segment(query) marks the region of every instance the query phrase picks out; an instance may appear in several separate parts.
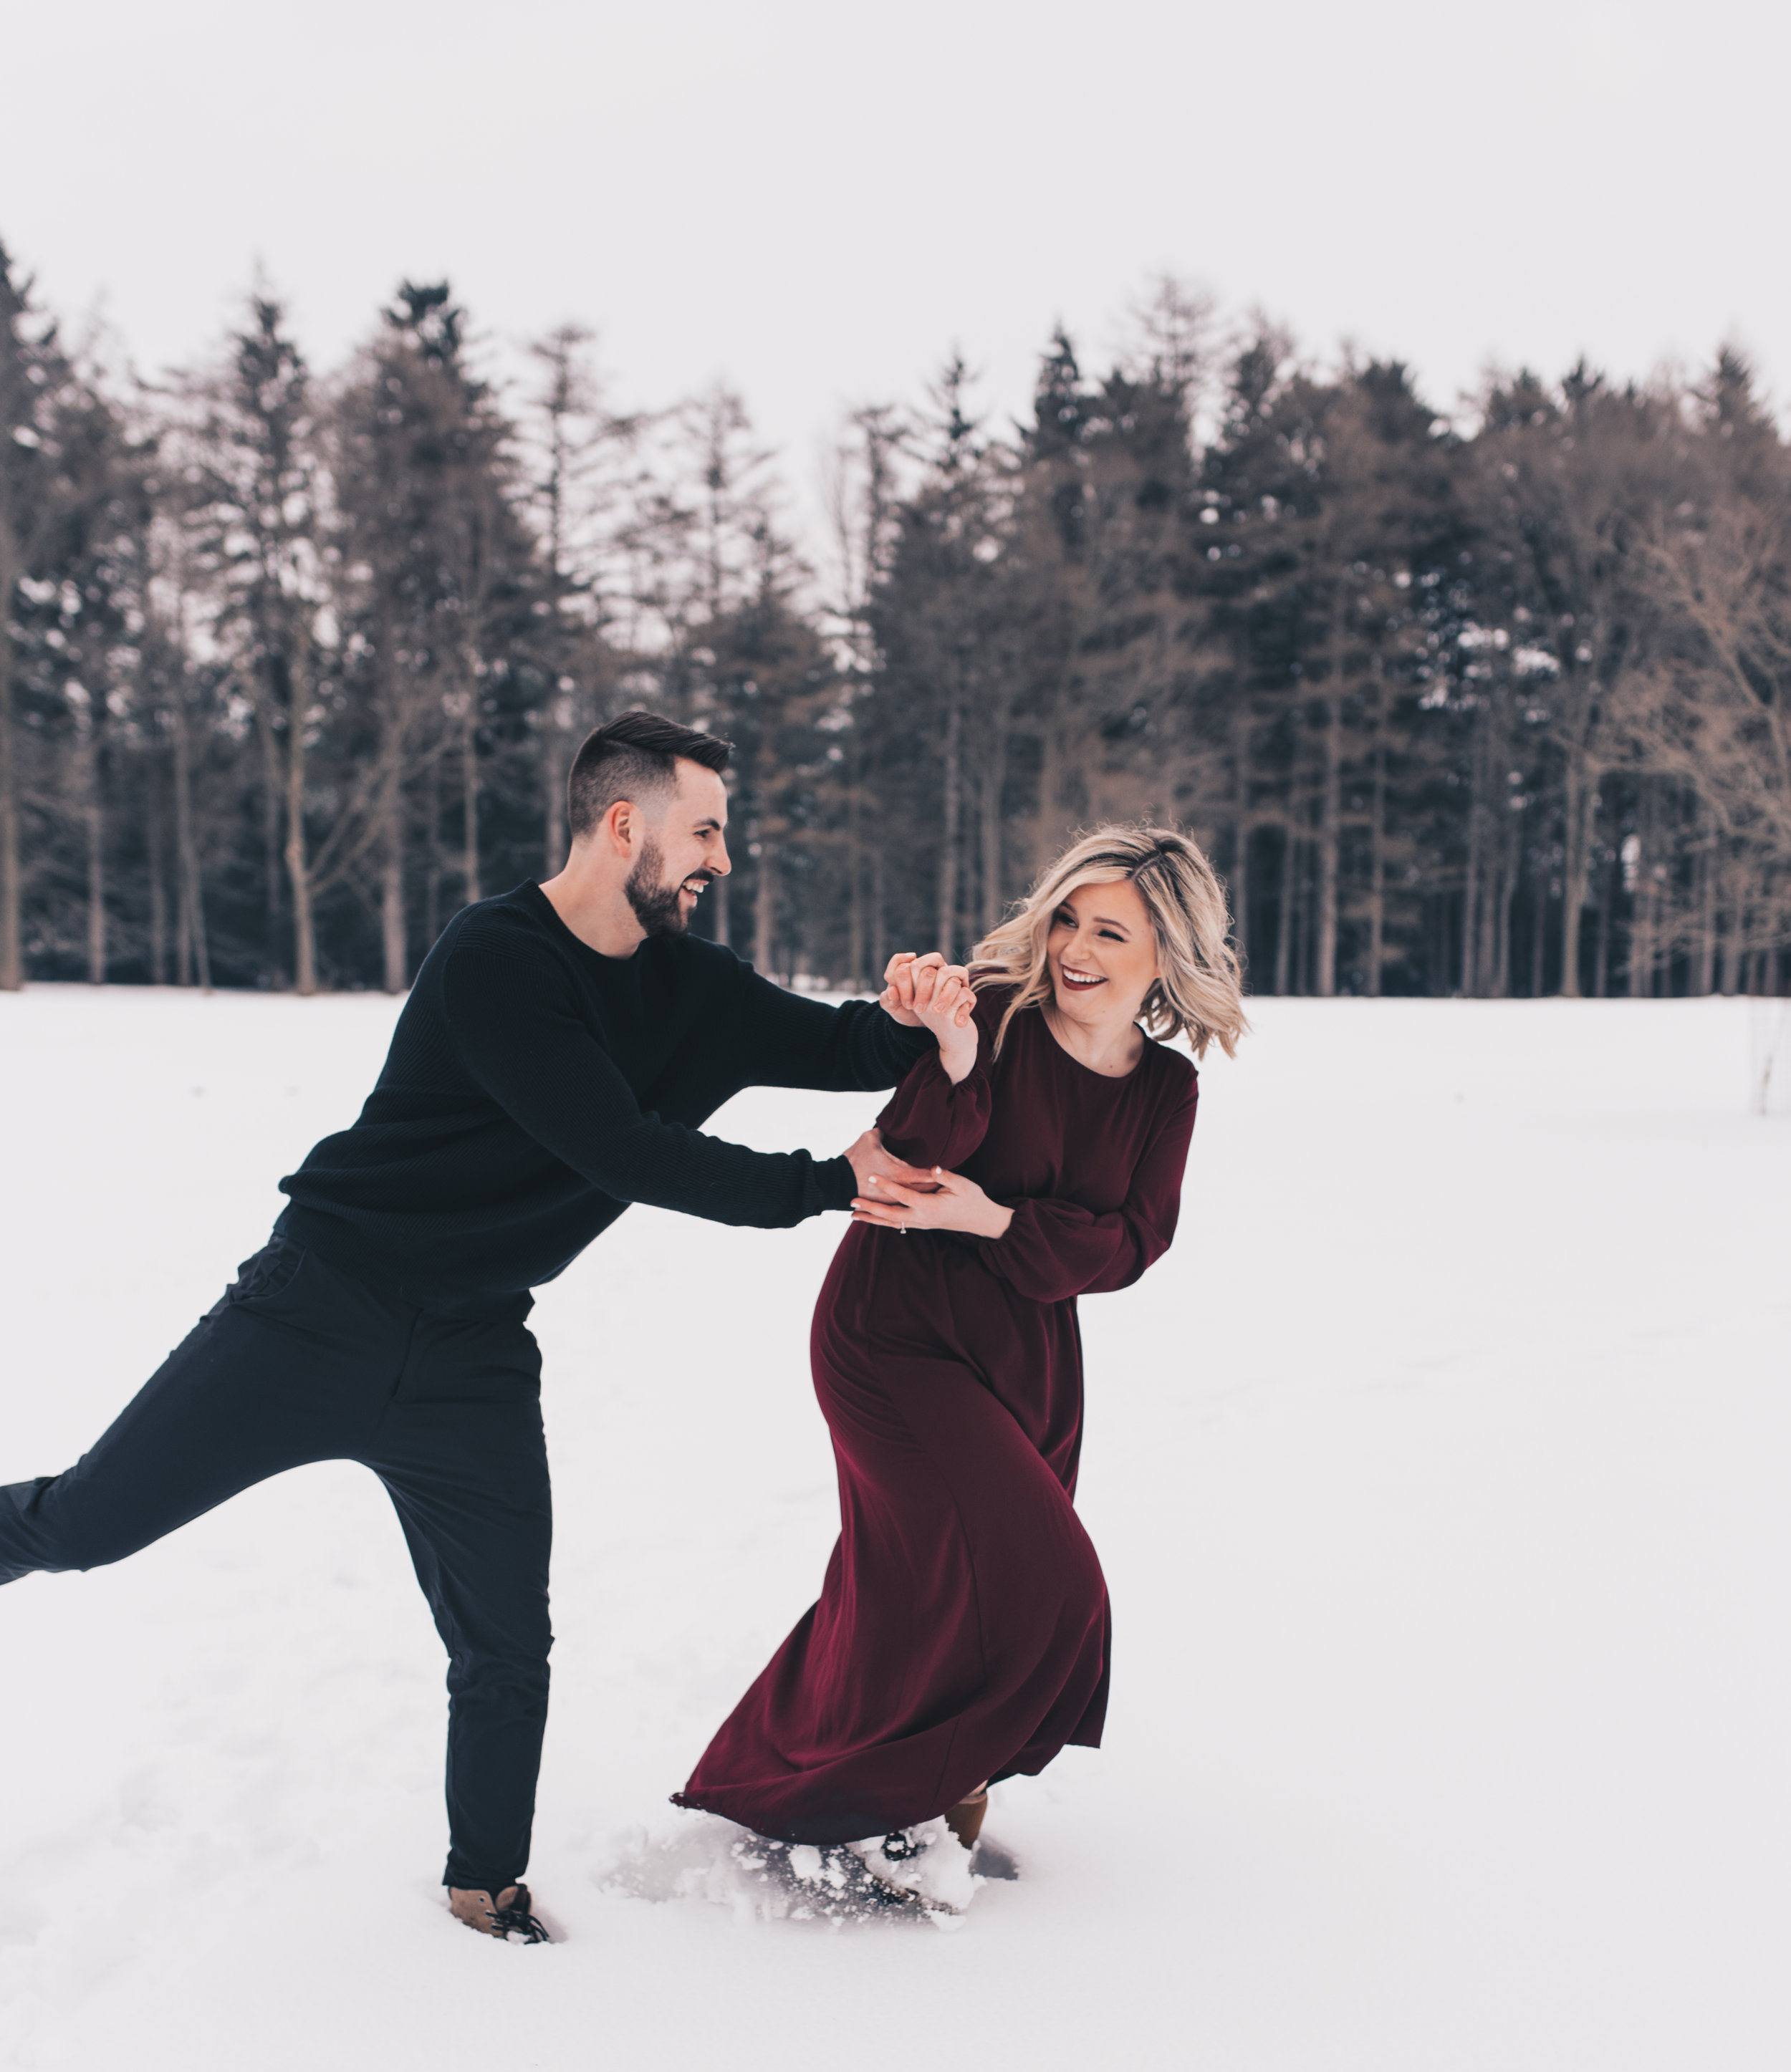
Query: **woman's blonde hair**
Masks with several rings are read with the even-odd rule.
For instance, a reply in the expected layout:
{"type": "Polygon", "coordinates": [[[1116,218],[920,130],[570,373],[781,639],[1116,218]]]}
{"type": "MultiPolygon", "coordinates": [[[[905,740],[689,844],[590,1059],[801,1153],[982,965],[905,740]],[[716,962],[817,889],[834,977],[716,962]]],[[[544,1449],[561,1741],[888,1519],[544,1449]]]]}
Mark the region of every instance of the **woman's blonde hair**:
{"type": "Polygon", "coordinates": [[[1079,837],[1040,874],[1027,898],[973,951],[974,986],[1009,985],[1015,989],[997,1030],[995,1055],[1016,1012],[1051,1000],[1053,988],[1047,964],[1047,941],[1055,915],[1069,894],[1085,884],[1125,882],[1134,886],[1151,917],[1159,975],[1145,997],[1138,1019],[1148,1034],[1163,1040],[1186,1031],[1196,1058],[1216,1039],[1229,1058],[1249,1026],[1242,1009],[1240,968],[1229,940],[1230,922],[1223,884],[1199,846],[1177,830],[1146,825],[1106,824],[1079,837]]]}

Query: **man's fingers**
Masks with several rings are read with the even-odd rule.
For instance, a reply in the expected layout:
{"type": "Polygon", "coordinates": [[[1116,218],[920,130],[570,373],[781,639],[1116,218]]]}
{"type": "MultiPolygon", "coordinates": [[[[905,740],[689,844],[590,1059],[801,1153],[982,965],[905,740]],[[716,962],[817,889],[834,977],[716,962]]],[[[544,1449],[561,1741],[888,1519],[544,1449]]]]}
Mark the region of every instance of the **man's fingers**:
{"type": "Polygon", "coordinates": [[[880,1171],[871,1176],[867,1188],[878,1198],[891,1196],[897,1203],[915,1190],[913,1183],[880,1171]]]}
{"type": "Polygon", "coordinates": [[[930,1190],[935,1184],[930,1170],[914,1167],[902,1161],[890,1159],[886,1153],[872,1166],[871,1178],[879,1186],[887,1179],[908,1187],[924,1187],[930,1190]]]}

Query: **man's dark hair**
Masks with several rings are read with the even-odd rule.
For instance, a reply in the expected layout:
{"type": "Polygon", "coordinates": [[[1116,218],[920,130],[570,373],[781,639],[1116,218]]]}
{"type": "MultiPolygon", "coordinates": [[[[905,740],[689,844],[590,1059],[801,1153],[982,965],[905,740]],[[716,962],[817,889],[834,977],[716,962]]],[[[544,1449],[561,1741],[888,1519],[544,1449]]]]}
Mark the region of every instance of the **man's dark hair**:
{"type": "Polygon", "coordinates": [[[591,731],[576,753],[568,777],[568,820],[574,840],[591,835],[611,806],[620,800],[641,801],[676,786],[677,759],[688,759],[718,774],[726,770],[733,751],[731,742],[677,724],[650,712],[636,709],[591,731]]]}

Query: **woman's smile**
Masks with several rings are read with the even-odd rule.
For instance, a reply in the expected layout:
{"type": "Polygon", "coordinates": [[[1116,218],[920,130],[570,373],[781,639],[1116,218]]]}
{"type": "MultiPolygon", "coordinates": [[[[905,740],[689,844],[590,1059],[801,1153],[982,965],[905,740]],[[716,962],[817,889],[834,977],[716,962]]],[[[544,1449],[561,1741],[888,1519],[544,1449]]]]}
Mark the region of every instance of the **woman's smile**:
{"type": "Polygon", "coordinates": [[[1136,888],[1127,882],[1085,883],[1067,894],[1054,915],[1046,946],[1056,1007],[1075,1020],[1090,1015],[1103,1026],[1110,1019],[1118,1026],[1132,1022],[1158,972],[1155,936],[1148,911],[1136,888]]]}

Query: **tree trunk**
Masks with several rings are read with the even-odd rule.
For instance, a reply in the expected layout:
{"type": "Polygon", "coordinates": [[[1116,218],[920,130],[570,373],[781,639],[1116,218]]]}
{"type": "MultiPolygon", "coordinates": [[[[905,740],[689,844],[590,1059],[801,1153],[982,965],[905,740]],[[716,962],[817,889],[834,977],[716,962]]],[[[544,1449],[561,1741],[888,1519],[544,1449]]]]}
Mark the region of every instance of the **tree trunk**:
{"type": "Polygon", "coordinates": [[[776,930],[778,891],[776,852],[770,843],[762,843],[759,858],[754,919],[754,964],[761,975],[771,976],[776,952],[776,930]]]}
{"type": "Polygon", "coordinates": [[[102,986],[107,980],[108,954],[105,843],[104,755],[101,715],[103,712],[102,694],[92,699],[84,717],[85,738],[83,746],[87,897],[86,941],[89,983],[102,986]]]}
{"type": "Polygon", "coordinates": [[[210,991],[211,980],[196,837],[192,812],[184,685],[177,680],[170,709],[173,742],[174,792],[176,853],[179,874],[179,922],[177,947],[178,982],[183,985],[196,983],[203,991],[210,991]]]}
{"type": "Polygon", "coordinates": [[[1717,868],[1721,883],[1719,906],[1719,932],[1715,948],[1715,987],[1719,994],[1728,998],[1735,995],[1738,985],[1738,956],[1739,900],[1733,861],[1718,854],[1717,868]]]}
{"type": "Polygon", "coordinates": [[[555,875],[563,868],[568,852],[566,784],[570,770],[563,751],[565,731],[559,723],[557,693],[546,708],[546,721],[540,732],[544,878],[555,875]]]}
{"type": "Polygon", "coordinates": [[[1340,861],[1342,776],[1342,700],[1340,679],[1341,652],[1334,653],[1332,683],[1326,699],[1318,850],[1318,873],[1314,991],[1321,997],[1333,997],[1336,993],[1340,861]]]}
{"type": "Polygon", "coordinates": [[[152,746],[144,755],[144,801],[150,940],[149,967],[151,984],[159,987],[167,983],[167,917],[160,751],[152,746]]]}
{"type": "Polygon", "coordinates": [[[853,992],[863,991],[866,984],[865,957],[864,862],[862,829],[863,746],[856,727],[849,731],[847,742],[848,972],[846,985],[853,992]]]}
{"type": "Polygon", "coordinates": [[[1652,793],[1643,785],[1638,813],[1637,843],[1625,992],[1630,998],[1643,997],[1651,990],[1652,961],[1651,903],[1649,894],[1653,849],[1653,830],[1650,808],[1652,793]]]}
{"type": "Polygon", "coordinates": [[[310,997],[318,991],[315,930],[305,820],[306,733],[309,705],[308,656],[301,633],[289,676],[288,732],[285,774],[286,841],[284,855],[292,901],[296,990],[300,996],[310,997]]]}
{"type": "Polygon", "coordinates": [[[423,934],[426,949],[433,945],[439,932],[442,875],[440,768],[438,754],[431,753],[426,757],[424,779],[424,801],[425,858],[423,934]]]}
{"type": "Polygon", "coordinates": [[[18,572],[16,552],[10,523],[0,515],[0,990],[17,991],[23,986],[22,939],[22,886],[18,801],[19,787],[15,758],[18,744],[14,729],[13,650],[8,631],[18,572]]]}
{"type": "Polygon", "coordinates": [[[1377,689],[1371,807],[1369,967],[1366,987],[1371,998],[1381,995],[1385,913],[1385,746],[1382,732],[1378,683],[1381,666],[1377,656],[1377,689]]]}
{"type": "Polygon", "coordinates": [[[261,751],[261,814],[265,894],[266,956],[272,985],[283,989],[286,981],[281,888],[284,873],[280,824],[286,785],[274,723],[274,691],[265,685],[255,702],[257,730],[261,751]]]}
{"type": "Polygon", "coordinates": [[[988,717],[992,734],[982,796],[981,854],[983,932],[990,932],[998,925],[1005,909],[1002,870],[1003,800],[1005,790],[1007,718],[1005,699],[995,701],[988,717]]]}
{"type": "Polygon", "coordinates": [[[384,990],[391,995],[402,992],[408,982],[404,877],[404,802],[398,771],[395,768],[389,775],[382,804],[381,843],[381,924],[384,990]]]}
{"type": "Polygon", "coordinates": [[[476,677],[469,663],[461,742],[463,830],[463,875],[465,905],[476,904],[481,898],[479,851],[479,805],[480,787],[477,751],[478,697],[476,677]]]}
{"type": "Polygon", "coordinates": [[[942,827],[938,876],[936,944],[949,961],[955,960],[957,927],[958,871],[961,807],[961,722],[959,699],[954,689],[948,711],[942,767],[942,827]]]}
{"type": "Polygon", "coordinates": [[[1562,998],[1578,999],[1582,997],[1579,974],[1582,915],[1587,896],[1590,824],[1597,791],[1596,783],[1590,779],[1583,753],[1574,748],[1569,751],[1564,777],[1562,955],[1559,993],[1562,998]]]}
{"type": "Polygon", "coordinates": [[[1253,771],[1251,764],[1249,716],[1241,702],[1233,711],[1232,730],[1233,826],[1232,910],[1234,943],[1240,964],[1247,977],[1250,954],[1250,859],[1253,771]]]}
{"type": "Polygon", "coordinates": [[[1485,870],[1485,818],[1484,804],[1487,718],[1484,705],[1476,707],[1472,721],[1468,761],[1468,787],[1466,861],[1464,890],[1459,989],[1464,997],[1477,997],[1483,989],[1480,961],[1480,923],[1485,870]]]}
{"type": "Polygon", "coordinates": [[[1697,803],[1697,822],[1700,836],[1697,860],[1697,889],[1699,902],[1699,919],[1696,950],[1690,976],[1690,989],[1695,997],[1708,997],[1715,989],[1717,913],[1716,894],[1717,873],[1715,851],[1717,832],[1701,800],[1697,803]]]}
{"type": "Polygon", "coordinates": [[[1611,946],[1617,896],[1621,886],[1616,859],[1600,875],[1597,906],[1597,935],[1594,959],[1594,997],[1602,1000],[1608,996],[1611,946]]]}
{"type": "Polygon", "coordinates": [[[1285,997],[1289,993],[1292,975],[1291,954],[1294,931],[1297,843],[1291,822],[1283,830],[1283,844],[1281,863],[1274,989],[1278,997],[1285,997]]]}

